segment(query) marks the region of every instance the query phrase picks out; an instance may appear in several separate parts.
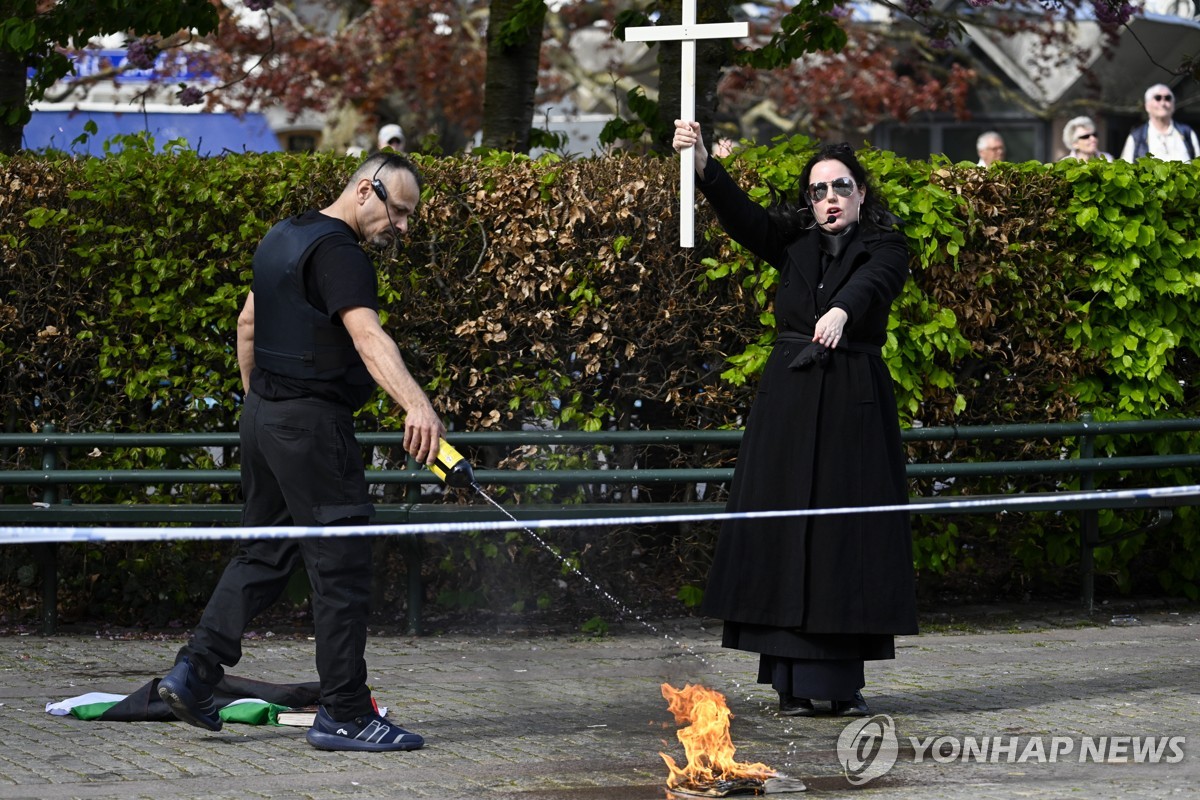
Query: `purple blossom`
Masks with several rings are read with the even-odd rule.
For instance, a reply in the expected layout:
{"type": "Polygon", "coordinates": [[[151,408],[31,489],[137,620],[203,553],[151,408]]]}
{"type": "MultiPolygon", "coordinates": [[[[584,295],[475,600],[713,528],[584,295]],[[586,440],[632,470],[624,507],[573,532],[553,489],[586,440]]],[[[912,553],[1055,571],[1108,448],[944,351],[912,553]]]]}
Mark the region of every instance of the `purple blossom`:
{"type": "Polygon", "coordinates": [[[160,50],[148,39],[139,39],[134,41],[127,46],[127,59],[134,67],[144,70],[148,70],[153,68],[160,50]]]}
{"type": "Polygon", "coordinates": [[[252,11],[263,11],[268,10],[274,6],[274,0],[245,0],[245,6],[252,11]]]}
{"type": "Polygon", "coordinates": [[[177,97],[180,104],[184,106],[189,106],[198,104],[203,101],[204,94],[201,90],[193,86],[185,86],[178,92],[177,97]]]}
{"type": "Polygon", "coordinates": [[[931,49],[948,51],[954,49],[954,42],[947,38],[930,39],[928,43],[931,49]]]}
{"type": "Polygon", "coordinates": [[[1098,22],[1105,27],[1114,27],[1122,25],[1128,22],[1134,12],[1133,6],[1129,3],[1122,0],[1091,0],[1098,22]]]}
{"type": "Polygon", "coordinates": [[[931,0],[905,0],[904,5],[905,13],[911,17],[916,17],[930,10],[932,6],[931,0]]]}

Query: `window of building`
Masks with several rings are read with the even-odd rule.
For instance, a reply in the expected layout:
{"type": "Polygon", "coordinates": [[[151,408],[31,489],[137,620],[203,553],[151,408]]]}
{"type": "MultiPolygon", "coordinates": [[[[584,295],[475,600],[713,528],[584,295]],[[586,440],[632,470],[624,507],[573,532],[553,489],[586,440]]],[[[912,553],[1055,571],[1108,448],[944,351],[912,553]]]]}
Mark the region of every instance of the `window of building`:
{"type": "Polygon", "coordinates": [[[316,133],[300,131],[302,132],[289,132],[283,136],[284,142],[284,149],[293,152],[312,152],[316,150],[318,145],[318,137],[316,133]]]}

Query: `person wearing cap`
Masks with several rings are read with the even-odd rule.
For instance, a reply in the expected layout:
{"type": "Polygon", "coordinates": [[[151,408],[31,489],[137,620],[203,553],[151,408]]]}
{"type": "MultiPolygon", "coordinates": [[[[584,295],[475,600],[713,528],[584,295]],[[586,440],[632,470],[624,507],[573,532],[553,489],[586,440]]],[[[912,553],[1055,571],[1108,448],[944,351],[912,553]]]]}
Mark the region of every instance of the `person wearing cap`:
{"type": "Polygon", "coordinates": [[[1164,161],[1192,161],[1200,151],[1200,142],[1195,131],[1191,127],[1173,120],[1175,108],[1175,98],[1171,89],[1163,84],[1157,84],[1147,89],[1144,95],[1144,104],[1148,117],[1148,121],[1132,130],[1127,138],[1120,159],[1131,162],[1148,155],[1164,161]]]}
{"type": "Polygon", "coordinates": [[[390,149],[396,152],[404,152],[405,148],[405,138],[403,130],[401,126],[397,124],[386,124],[380,128],[378,135],[378,148],[381,150],[386,149],[390,149]]]}

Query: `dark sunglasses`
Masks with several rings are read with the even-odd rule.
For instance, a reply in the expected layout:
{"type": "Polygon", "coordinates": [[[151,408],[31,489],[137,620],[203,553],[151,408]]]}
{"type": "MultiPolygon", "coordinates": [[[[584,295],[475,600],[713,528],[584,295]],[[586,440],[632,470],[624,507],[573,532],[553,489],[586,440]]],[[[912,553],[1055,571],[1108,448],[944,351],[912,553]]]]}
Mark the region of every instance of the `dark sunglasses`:
{"type": "Polygon", "coordinates": [[[1153,95],[1153,99],[1160,102],[1173,102],[1173,96],[1168,94],[1157,94],[1153,95]]]}
{"type": "Polygon", "coordinates": [[[851,178],[841,177],[828,183],[824,182],[809,184],[807,191],[808,197],[813,202],[819,202],[825,199],[830,188],[840,197],[847,198],[852,195],[855,189],[855,183],[851,178]]]}
{"type": "Polygon", "coordinates": [[[1091,132],[1089,133],[1081,134],[1075,137],[1077,141],[1082,140],[1091,139],[1096,137],[1096,132],[1091,132]]]}

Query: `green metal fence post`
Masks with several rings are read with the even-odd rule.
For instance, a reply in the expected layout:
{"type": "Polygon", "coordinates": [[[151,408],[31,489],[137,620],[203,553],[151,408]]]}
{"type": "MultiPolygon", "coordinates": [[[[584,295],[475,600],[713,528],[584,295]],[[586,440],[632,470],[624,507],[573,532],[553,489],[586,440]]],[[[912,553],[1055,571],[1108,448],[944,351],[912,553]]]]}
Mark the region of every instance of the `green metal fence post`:
{"type": "MultiPolygon", "coordinates": [[[[42,623],[43,633],[49,635],[56,633],[57,621],[57,545],[53,543],[36,545],[37,557],[42,577],[42,623]]],[[[54,445],[48,444],[43,447],[42,458],[42,470],[49,471],[57,469],[57,451],[54,445]]],[[[50,505],[57,504],[59,500],[58,484],[47,483],[43,491],[42,502],[50,505]]],[[[56,433],[56,425],[46,424],[42,431],[46,433],[56,433]]]]}
{"type": "MultiPolygon", "coordinates": [[[[424,543],[422,535],[404,535],[405,549],[407,596],[407,626],[409,635],[422,635],[423,587],[421,569],[424,558],[424,543]]],[[[406,502],[413,504],[419,503],[421,495],[420,484],[410,482],[406,491],[406,502]]],[[[407,469],[418,470],[423,468],[410,454],[406,460],[407,469]]]]}
{"type": "MultiPolygon", "coordinates": [[[[1085,509],[1080,512],[1080,555],[1081,597],[1084,610],[1090,614],[1094,609],[1094,549],[1098,542],[1098,509],[1085,509]]],[[[1080,442],[1080,457],[1086,459],[1094,458],[1095,438],[1090,429],[1086,427],[1080,442]]],[[[1095,487],[1095,473],[1090,470],[1083,470],[1080,475],[1080,487],[1082,491],[1092,491],[1095,487]]],[[[1080,419],[1088,427],[1093,420],[1091,413],[1086,413],[1080,419]]]]}

